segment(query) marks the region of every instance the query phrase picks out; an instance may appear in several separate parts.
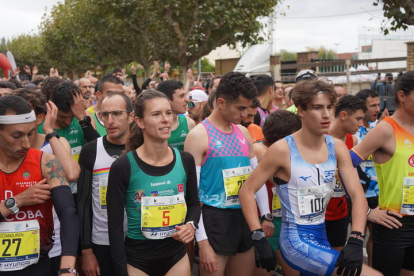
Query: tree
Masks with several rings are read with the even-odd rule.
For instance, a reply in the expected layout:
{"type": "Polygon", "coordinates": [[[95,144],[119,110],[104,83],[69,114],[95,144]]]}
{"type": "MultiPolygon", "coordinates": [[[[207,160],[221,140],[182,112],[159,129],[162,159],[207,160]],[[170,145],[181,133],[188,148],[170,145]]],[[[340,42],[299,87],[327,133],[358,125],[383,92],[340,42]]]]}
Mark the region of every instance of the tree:
{"type": "MultiPolygon", "coordinates": [[[[205,57],[201,59],[201,72],[213,72],[215,71],[215,67],[212,63],[211,65],[210,61],[205,57]]],[[[194,65],[194,67],[198,68],[197,67],[197,61],[194,65]]]]}
{"type": "Polygon", "coordinates": [[[167,1],[157,0],[95,0],[94,3],[116,18],[122,19],[128,28],[120,31],[127,31],[140,42],[145,41],[153,51],[156,59],[167,60],[179,64],[183,72],[191,67],[196,60],[208,54],[211,50],[224,44],[235,45],[236,42],[241,42],[243,46],[249,43],[254,44],[264,41],[264,37],[261,31],[263,25],[256,19],[270,14],[279,0],[267,0],[245,1],[240,0],[226,1],[200,0],[171,0],[167,1]]]}
{"type": "Polygon", "coordinates": [[[389,20],[383,20],[381,28],[385,35],[389,34],[389,30],[395,31],[399,29],[403,29],[406,30],[409,25],[414,25],[414,0],[375,0],[373,4],[374,6],[378,6],[381,2],[383,5],[384,16],[389,20]],[[387,22],[391,19],[391,27],[386,26],[387,22]]]}
{"type": "Polygon", "coordinates": [[[282,62],[283,61],[296,61],[297,59],[297,54],[293,52],[290,52],[285,50],[281,50],[280,53],[282,62]]]}

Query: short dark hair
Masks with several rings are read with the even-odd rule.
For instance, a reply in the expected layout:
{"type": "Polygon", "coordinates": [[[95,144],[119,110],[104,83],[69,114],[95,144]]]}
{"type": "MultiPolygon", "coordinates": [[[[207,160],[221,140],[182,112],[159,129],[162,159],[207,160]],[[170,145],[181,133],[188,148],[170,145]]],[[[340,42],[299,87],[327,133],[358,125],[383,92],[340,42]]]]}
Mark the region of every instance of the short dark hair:
{"type": "Polygon", "coordinates": [[[365,101],[369,97],[375,98],[380,96],[378,94],[375,90],[370,89],[364,89],[355,94],[355,96],[365,101]]]}
{"type": "Polygon", "coordinates": [[[266,119],[265,123],[263,127],[263,133],[266,140],[268,144],[272,144],[281,139],[301,129],[302,125],[301,119],[298,115],[288,111],[284,110],[277,110],[269,115],[266,119]]]}
{"type": "Polygon", "coordinates": [[[398,78],[396,83],[394,87],[394,95],[395,93],[394,101],[397,107],[400,104],[397,93],[398,91],[402,91],[406,96],[410,95],[414,89],[414,71],[409,71],[404,74],[398,78]]]}
{"type": "Polygon", "coordinates": [[[229,72],[222,77],[219,85],[217,89],[216,99],[221,98],[225,99],[226,101],[230,103],[235,101],[241,96],[250,100],[252,100],[257,97],[258,92],[252,81],[243,74],[238,72],[229,72]]]}
{"type": "MultiPolygon", "coordinates": [[[[18,96],[14,95],[7,95],[3,97],[0,97],[0,115],[5,115],[8,113],[12,113],[13,115],[17,115],[29,113],[33,110],[32,109],[29,103],[22,98],[18,96]]],[[[0,129],[2,129],[4,125],[0,123],[0,129]]]]}
{"type": "Polygon", "coordinates": [[[41,88],[41,92],[45,95],[47,100],[50,100],[53,89],[56,85],[60,84],[65,82],[66,81],[58,77],[54,76],[55,77],[50,77],[44,80],[41,88]]]}
{"type": "Polygon", "coordinates": [[[80,89],[79,88],[79,87],[72,83],[66,82],[58,84],[54,87],[51,95],[51,99],[50,100],[57,106],[58,110],[65,112],[67,112],[71,111],[71,107],[74,103],[73,95],[82,94],[80,89]]]}
{"type": "Polygon", "coordinates": [[[21,88],[14,91],[13,94],[23,98],[25,100],[30,104],[35,112],[36,115],[42,114],[46,114],[47,112],[46,101],[46,97],[40,92],[25,88],[21,88]]]}
{"type": "Polygon", "coordinates": [[[309,78],[303,80],[298,83],[293,92],[292,99],[297,107],[301,107],[303,110],[307,110],[308,106],[313,100],[317,94],[321,92],[328,96],[332,104],[335,104],[337,97],[336,91],[334,89],[332,82],[326,79],[309,78]]]}
{"type": "Polygon", "coordinates": [[[342,111],[346,111],[350,116],[358,110],[363,110],[364,114],[367,111],[367,107],[365,101],[358,97],[351,95],[344,95],[338,102],[335,109],[335,118],[337,118],[342,111]]]}
{"type": "Polygon", "coordinates": [[[255,98],[255,100],[254,98],[250,107],[251,108],[256,108],[261,107],[261,104],[259,99],[255,98]]]}
{"type": "Polygon", "coordinates": [[[168,98],[168,99],[172,101],[173,99],[173,95],[177,89],[179,89],[183,88],[183,83],[182,83],[179,81],[172,80],[168,80],[160,83],[157,87],[157,91],[164,93],[168,98]]]}
{"type": "Polygon", "coordinates": [[[261,75],[256,75],[252,77],[253,82],[258,92],[258,96],[260,96],[266,93],[270,87],[274,85],[274,83],[273,79],[269,76],[264,74],[259,74],[261,75]]]}
{"type": "Polygon", "coordinates": [[[18,89],[17,88],[15,84],[11,82],[7,81],[0,81],[0,88],[8,88],[14,90],[18,89]]]}
{"type": "Polygon", "coordinates": [[[16,88],[16,89],[23,88],[23,87],[20,81],[14,78],[13,78],[8,81],[14,84],[15,84],[16,88]]]}
{"type": "Polygon", "coordinates": [[[111,75],[106,75],[108,76],[105,76],[99,81],[97,86],[97,90],[94,91],[97,91],[102,92],[105,83],[110,82],[108,83],[121,84],[121,85],[123,84],[121,80],[120,79],[116,77],[111,75]]]}
{"type": "Polygon", "coordinates": [[[117,68],[113,69],[114,70],[110,73],[112,74],[120,72],[122,73],[122,70],[118,68],[117,68]]]}
{"type": "Polygon", "coordinates": [[[126,110],[128,112],[132,112],[133,110],[133,105],[131,99],[123,93],[119,92],[112,92],[108,94],[106,98],[109,98],[117,95],[122,97],[123,98],[125,102],[126,110]]]}

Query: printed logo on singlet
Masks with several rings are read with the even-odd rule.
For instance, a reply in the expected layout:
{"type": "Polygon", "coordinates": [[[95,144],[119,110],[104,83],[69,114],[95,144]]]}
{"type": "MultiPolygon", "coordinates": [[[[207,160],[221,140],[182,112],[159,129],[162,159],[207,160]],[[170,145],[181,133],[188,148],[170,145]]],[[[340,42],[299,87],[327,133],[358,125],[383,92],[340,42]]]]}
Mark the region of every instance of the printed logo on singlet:
{"type": "Polygon", "coordinates": [[[177,187],[178,193],[184,193],[184,184],[178,184],[177,187]]]}
{"type": "Polygon", "coordinates": [[[243,144],[245,144],[245,140],[246,141],[244,137],[242,138],[244,139],[238,138],[238,140],[243,144]]]}
{"type": "Polygon", "coordinates": [[[146,196],[146,193],[145,195],[144,190],[140,189],[141,190],[136,190],[136,192],[134,196],[134,202],[137,203],[141,203],[141,198],[146,196]]]}
{"type": "Polygon", "coordinates": [[[408,160],[409,165],[413,167],[414,167],[414,153],[408,160]]]}
{"type": "Polygon", "coordinates": [[[223,143],[219,140],[216,140],[215,145],[216,148],[222,148],[223,147],[223,143]]]}
{"type": "Polygon", "coordinates": [[[71,127],[69,134],[71,135],[72,134],[77,134],[79,132],[75,127],[71,127]]]}
{"type": "Polygon", "coordinates": [[[409,139],[405,139],[404,141],[405,147],[412,147],[412,144],[410,140],[409,139]]]}
{"type": "Polygon", "coordinates": [[[328,170],[326,171],[325,172],[325,179],[324,183],[329,183],[333,181],[335,176],[335,171],[337,170],[328,170]]]}
{"type": "Polygon", "coordinates": [[[170,180],[166,180],[166,181],[157,182],[155,183],[151,183],[151,185],[152,187],[157,186],[166,185],[171,184],[171,181],[170,180]]]}
{"type": "Polygon", "coordinates": [[[150,192],[151,196],[158,196],[158,191],[152,191],[150,192]]]}
{"type": "Polygon", "coordinates": [[[307,179],[308,179],[312,176],[301,176],[298,178],[304,179],[302,180],[307,181],[307,179]]]}
{"type": "Polygon", "coordinates": [[[180,137],[186,137],[187,136],[187,132],[184,130],[182,130],[181,133],[180,137]]]}
{"type": "Polygon", "coordinates": [[[23,170],[23,179],[24,177],[26,181],[28,177],[29,179],[30,175],[30,171],[29,170],[25,170],[24,172],[23,170]]]}

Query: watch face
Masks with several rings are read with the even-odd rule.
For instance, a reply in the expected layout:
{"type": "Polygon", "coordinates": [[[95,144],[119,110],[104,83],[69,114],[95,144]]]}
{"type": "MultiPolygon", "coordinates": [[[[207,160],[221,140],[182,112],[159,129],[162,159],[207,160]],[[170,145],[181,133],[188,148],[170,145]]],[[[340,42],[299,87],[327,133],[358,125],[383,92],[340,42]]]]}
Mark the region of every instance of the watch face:
{"type": "Polygon", "coordinates": [[[266,220],[271,221],[273,220],[273,216],[270,214],[266,214],[265,217],[266,220]]]}
{"type": "Polygon", "coordinates": [[[5,202],[6,209],[7,208],[12,208],[15,204],[15,199],[13,198],[8,198],[5,202]]]}
{"type": "Polygon", "coordinates": [[[254,240],[260,240],[262,237],[262,233],[260,232],[254,232],[253,237],[254,240]]]}

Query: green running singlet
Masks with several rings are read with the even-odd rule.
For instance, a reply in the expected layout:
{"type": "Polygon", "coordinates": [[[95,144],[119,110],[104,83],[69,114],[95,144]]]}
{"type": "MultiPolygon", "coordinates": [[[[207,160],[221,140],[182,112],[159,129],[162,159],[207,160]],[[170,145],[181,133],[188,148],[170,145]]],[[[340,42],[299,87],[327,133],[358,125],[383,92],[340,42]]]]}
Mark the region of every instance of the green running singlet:
{"type": "Polygon", "coordinates": [[[178,115],[179,124],[177,128],[171,132],[171,136],[168,140],[168,145],[172,147],[176,148],[182,151],[184,150],[184,143],[189,131],[186,117],[181,115],[178,115]]]}

